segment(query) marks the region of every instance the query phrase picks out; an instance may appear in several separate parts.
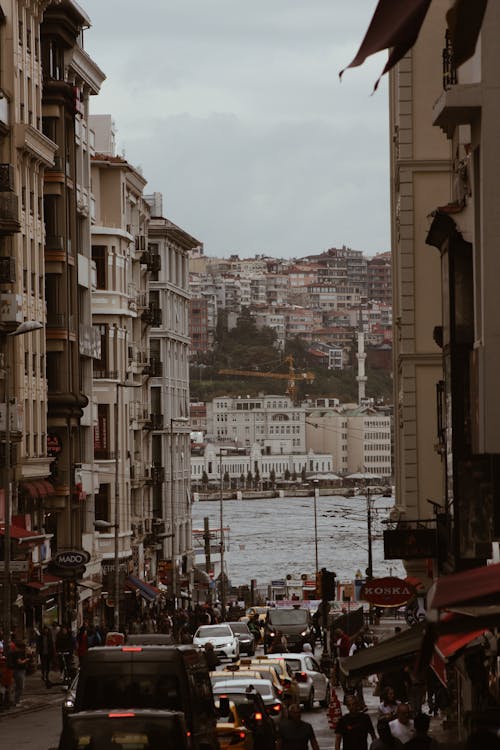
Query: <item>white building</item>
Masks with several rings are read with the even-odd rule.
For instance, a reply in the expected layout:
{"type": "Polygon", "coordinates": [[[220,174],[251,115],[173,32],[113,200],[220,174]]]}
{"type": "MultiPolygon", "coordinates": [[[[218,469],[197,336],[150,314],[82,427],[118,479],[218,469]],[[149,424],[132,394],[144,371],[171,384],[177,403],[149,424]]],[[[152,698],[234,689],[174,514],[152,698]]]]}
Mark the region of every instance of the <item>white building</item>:
{"type": "Polygon", "coordinates": [[[371,406],[353,406],[345,405],[337,408],[313,408],[307,410],[306,431],[307,449],[320,452],[327,451],[332,455],[333,471],[344,474],[358,472],[368,472],[388,480],[392,475],[391,442],[391,417],[381,414],[371,406]]]}
{"type": "Polygon", "coordinates": [[[217,397],[207,404],[207,424],[208,434],[216,440],[235,442],[239,447],[248,448],[254,444],[260,445],[264,453],[273,455],[278,454],[305,453],[306,449],[305,434],[305,408],[294,405],[289,397],[282,395],[264,395],[260,397],[217,397]]]}
{"type": "Polygon", "coordinates": [[[328,473],[332,471],[332,456],[328,453],[300,453],[292,452],[275,455],[263,453],[261,446],[254,444],[248,451],[228,446],[209,443],[205,448],[203,455],[191,455],[191,479],[193,483],[201,484],[205,474],[208,481],[220,483],[226,475],[241,485],[250,471],[254,480],[257,474],[262,481],[270,480],[272,473],[277,480],[284,478],[286,471],[292,477],[300,477],[304,469],[307,474],[328,473]]]}

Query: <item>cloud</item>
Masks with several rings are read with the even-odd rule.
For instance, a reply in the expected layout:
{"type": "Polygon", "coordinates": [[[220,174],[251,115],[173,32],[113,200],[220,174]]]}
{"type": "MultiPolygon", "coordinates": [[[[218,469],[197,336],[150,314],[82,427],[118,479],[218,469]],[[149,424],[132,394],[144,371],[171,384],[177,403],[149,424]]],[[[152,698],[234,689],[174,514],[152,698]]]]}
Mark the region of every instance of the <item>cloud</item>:
{"type": "Polygon", "coordinates": [[[94,22],[85,39],[86,49],[108,76],[100,95],[91,101],[93,112],[111,112],[117,124],[119,145],[133,164],[141,164],[150,191],[163,191],[166,215],[204,242],[207,254],[267,252],[274,255],[297,256],[343,243],[371,254],[389,249],[387,96],[385,87],[374,96],[369,94],[382,66],[380,56],[362,68],[348,72],[340,85],[337,72],[353,58],[373,11],[375,0],[358,0],[345,6],[338,0],[252,0],[144,0],[142,5],[126,0],[80,0],[94,22]]]}

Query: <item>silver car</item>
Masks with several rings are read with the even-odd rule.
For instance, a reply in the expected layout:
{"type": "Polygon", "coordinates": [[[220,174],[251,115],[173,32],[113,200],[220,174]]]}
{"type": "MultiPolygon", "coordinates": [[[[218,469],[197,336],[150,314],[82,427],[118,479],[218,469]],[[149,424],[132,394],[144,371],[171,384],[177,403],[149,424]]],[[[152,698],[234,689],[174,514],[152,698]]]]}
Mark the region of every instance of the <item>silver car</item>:
{"type": "Polygon", "coordinates": [[[300,701],[307,709],[313,709],[314,701],[318,700],[321,706],[326,707],[329,705],[330,697],[330,683],[327,677],[323,674],[317,661],[313,655],[308,653],[283,653],[271,655],[275,658],[283,658],[291,668],[294,673],[298,683],[300,701]]]}

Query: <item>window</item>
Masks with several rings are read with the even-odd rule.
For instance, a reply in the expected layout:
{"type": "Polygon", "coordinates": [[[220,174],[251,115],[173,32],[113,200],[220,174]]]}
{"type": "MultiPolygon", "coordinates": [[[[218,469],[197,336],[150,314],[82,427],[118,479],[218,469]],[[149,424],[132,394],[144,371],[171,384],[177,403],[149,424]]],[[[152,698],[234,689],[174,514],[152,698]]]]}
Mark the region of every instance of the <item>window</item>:
{"type": "Polygon", "coordinates": [[[92,246],[92,258],[96,265],[96,283],[97,289],[106,289],[107,267],[107,250],[106,246],[92,246]]]}

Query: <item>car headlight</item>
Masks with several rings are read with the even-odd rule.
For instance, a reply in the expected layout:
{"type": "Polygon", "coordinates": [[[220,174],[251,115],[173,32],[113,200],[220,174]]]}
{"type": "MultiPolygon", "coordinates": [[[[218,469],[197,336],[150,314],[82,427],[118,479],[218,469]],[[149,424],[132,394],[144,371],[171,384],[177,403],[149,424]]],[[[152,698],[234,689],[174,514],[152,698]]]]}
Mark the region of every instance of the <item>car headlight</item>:
{"type": "Polygon", "coordinates": [[[307,634],[307,630],[305,630],[301,632],[301,636],[306,636],[307,634]]]}

